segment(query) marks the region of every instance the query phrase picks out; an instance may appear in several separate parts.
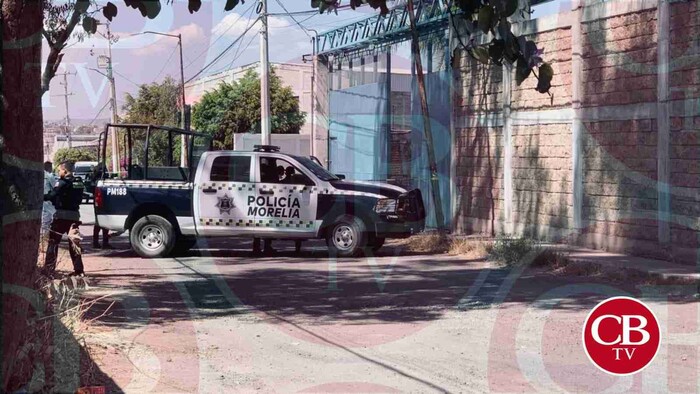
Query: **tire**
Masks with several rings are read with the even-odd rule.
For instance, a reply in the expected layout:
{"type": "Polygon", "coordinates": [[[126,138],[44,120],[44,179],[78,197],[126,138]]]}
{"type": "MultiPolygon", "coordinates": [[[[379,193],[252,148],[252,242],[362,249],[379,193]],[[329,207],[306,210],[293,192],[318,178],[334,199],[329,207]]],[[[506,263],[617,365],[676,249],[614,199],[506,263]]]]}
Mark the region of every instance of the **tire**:
{"type": "Polygon", "coordinates": [[[190,251],[195,245],[197,241],[196,237],[186,236],[181,236],[177,238],[176,242],[174,245],[171,253],[175,255],[183,255],[190,251]]]}
{"type": "Polygon", "coordinates": [[[175,244],[176,236],[172,223],[163,217],[155,215],[148,215],[139,219],[130,230],[130,240],[132,248],[139,256],[146,258],[155,258],[164,257],[170,254],[175,244]]]}
{"type": "Polygon", "coordinates": [[[361,220],[355,217],[345,215],[340,217],[330,226],[326,236],[326,240],[330,255],[340,257],[353,257],[360,253],[367,243],[368,237],[365,225],[361,220]]]}
{"type": "Polygon", "coordinates": [[[385,242],[385,238],[383,237],[379,237],[373,236],[369,244],[373,252],[377,251],[383,246],[385,242]]]}

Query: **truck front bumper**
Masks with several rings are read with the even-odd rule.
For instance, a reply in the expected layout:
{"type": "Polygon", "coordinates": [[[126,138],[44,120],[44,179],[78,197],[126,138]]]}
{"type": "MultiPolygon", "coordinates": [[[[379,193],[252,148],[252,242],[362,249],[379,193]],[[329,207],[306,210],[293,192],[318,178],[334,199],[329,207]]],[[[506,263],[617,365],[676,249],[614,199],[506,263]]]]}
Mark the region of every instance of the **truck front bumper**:
{"type": "Polygon", "coordinates": [[[377,236],[383,238],[405,238],[423,231],[425,223],[424,219],[419,221],[411,222],[402,222],[382,221],[375,224],[375,228],[377,236]]]}

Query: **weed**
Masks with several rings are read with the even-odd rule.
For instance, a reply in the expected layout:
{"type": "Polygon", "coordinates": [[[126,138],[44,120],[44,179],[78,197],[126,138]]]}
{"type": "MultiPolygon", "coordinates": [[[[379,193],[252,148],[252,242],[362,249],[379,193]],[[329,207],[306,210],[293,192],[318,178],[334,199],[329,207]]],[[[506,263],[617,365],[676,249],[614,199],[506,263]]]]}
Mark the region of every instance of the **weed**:
{"type": "Polygon", "coordinates": [[[491,242],[480,239],[460,238],[455,238],[450,241],[448,251],[449,254],[463,256],[470,259],[480,259],[488,256],[491,248],[491,242]]]}
{"type": "Polygon", "coordinates": [[[522,262],[523,258],[535,248],[535,241],[528,238],[510,238],[501,236],[495,239],[490,249],[490,256],[494,259],[504,264],[511,265],[522,262]]]}

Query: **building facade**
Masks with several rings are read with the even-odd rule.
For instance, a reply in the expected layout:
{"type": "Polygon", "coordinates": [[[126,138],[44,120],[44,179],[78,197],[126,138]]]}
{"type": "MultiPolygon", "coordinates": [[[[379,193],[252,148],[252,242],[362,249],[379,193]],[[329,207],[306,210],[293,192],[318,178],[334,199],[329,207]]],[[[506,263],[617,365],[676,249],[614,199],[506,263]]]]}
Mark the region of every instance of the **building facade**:
{"type": "MultiPolygon", "coordinates": [[[[440,173],[440,183],[448,187],[448,223],[454,233],[525,236],[696,264],[700,245],[700,49],[700,0],[573,0],[570,8],[556,14],[512,24],[515,32],[535,41],[555,71],[550,95],[536,92],[537,79],[532,75],[519,86],[511,67],[479,64],[461,48],[459,28],[449,27],[449,78],[438,83],[427,81],[431,112],[441,110],[429,93],[439,89],[449,100],[449,126],[437,140],[449,138],[449,171],[440,173]]],[[[327,82],[318,84],[318,134],[327,138],[329,126],[338,118],[333,112],[333,100],[327,82]]],[[[335,66],[321,58],[318,62],[319,74],[332,74],[335,66]]],[[[425,197],[431,190],[412,173],[412,185],[421,185],[425,197]]],[[[414,86],[411,112],[415,115],[422,112],[416,104],[414,86]]],[[[422,124],[413,122],[411,129],[422,133],[422,124]]],[[[402,157],[391,148],[386,155],[402,157]]],[[[416,161],[415,149],[410,161],[416,161]]]]}
{"type": "MultiPolygon", "coordinates": [[[[300,110],[306,113],[306,122],[299,132],[302,134],[311,134],[311,121],[312,107],[311,103],[312,97],[312,88],[313,68],[312,64],[298,63],[270,63],[276,73],[280,78],[284,86],[289,86],[292,90],[299,101],[299,106],[300,110]]],[[[216,89],[221,82],[231,83],[238,80],[249,70],[253,70],[259,72],[260,66],[259,62],[256,62],[201,78],[191,82],[186,86],[186,97],[188,104],[192,105],[198,102],[205,92],[216,89]]]]}

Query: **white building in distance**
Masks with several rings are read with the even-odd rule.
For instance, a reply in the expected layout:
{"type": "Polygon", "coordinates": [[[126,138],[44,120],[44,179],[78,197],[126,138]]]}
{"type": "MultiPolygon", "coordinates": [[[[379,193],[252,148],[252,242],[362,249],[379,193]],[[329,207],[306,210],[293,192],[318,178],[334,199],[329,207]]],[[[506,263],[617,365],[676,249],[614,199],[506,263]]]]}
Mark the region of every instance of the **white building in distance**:
{"type": "MultiPolygon", "coordinates": [[[[300,134],[311,134],[312,96],[312,85],[313,67],[311,63],[271,63],[277,76],[279,76],[284,86],[289,86],[292,90],[299,101],[299,106],[300,110],[306,113],[306,121],[300,130],[300,134]]],[[[259,73],[260,65],[258,61],[250,64],[235,68],[198,79],[186,85],[186,95],[187,103],[192,105],[199,101],[205,92],[215,90],[222,82],[231,83],[240,79],[249,70],[253,70],[259,73]]]]}

